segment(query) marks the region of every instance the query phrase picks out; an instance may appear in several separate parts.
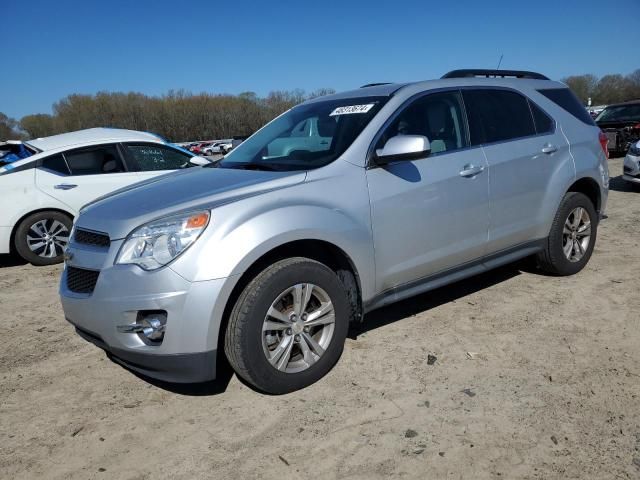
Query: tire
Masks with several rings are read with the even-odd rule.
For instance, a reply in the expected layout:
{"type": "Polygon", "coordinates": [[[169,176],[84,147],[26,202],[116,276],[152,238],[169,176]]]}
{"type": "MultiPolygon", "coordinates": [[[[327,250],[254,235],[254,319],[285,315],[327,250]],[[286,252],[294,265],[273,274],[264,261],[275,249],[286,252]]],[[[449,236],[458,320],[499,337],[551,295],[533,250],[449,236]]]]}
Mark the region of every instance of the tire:
{"type": "Polygon", "coordinates": [[[27,216],[17,227],[14,237],[14,246],[17,253],[25,260],[35,266],[53,265],[63,261],[64,250],[67,246],[72,225],[72,219],[63,213],[55,211],[43,211],[27,216]],[[43,241],[38,242],[39,238],[43,241]]]}
{"type": "Polygon", "coordinates": [[[598,219],[597,213],[593,204],[587,196],[578,192],[567,192],[559,206],[543,251],[537,255],[538,266],[544,271],[553,275],[566,276],[575,274],[582,270],[591,257],[597,237],[598,219]],[[583,243],[589,232],[588,243],[583,243]],[[577,209],[584,209],[579,215],[577,209]],[[581,216],[576,224],[577,215],[581,216]],[[586,227],[588,217],[588,230],[586,227]]]}
{"type": "Polygon", "coordinates": [[[229,362],[238,376],[260,391],[271,394],[283,394],[303,388],[314,383],[328,373],[340,357],[343,350],[349,324],[353,314],[345,286],[334,272],[323,264],[307,258],[296,257],[280,261],[268,267],[256,276],[241,293],[231,313],[225,335],[224,349],[229,362]],[[297,310],[294,304],[288,305],[287,300],[294,300],[294,292],[300,292],[300,298],[311,296],[306,309],[300,311],[307,312],[291,324],[281,319],[285,317],[290,321],[297,310]],[[334,323],[301,328],[303,317],[309,322],[327,322],[331,313],[320,315],[329,304],[333,307],[334,323]],[[309,338],[317,345],[324,345],[322,355],[316,355],[316,350],[309,338]],[[269,317],[268,326],[278,326],[277,330],[262,331],[269,317]],[[287,340],[291,346],[288,355],[283,346],[287,340]],[[267,316],[268,311],[273,312],[273,305],[279,316],[267,316]],[[278,361],[278,349],[285,352],[278,361]],[[312,320],[316,312],[320,319],[312,320]],[[286,324],[293,328],[281,328],[286,324]],[[268,356],[274,357],[270,363],[268,356]]]}

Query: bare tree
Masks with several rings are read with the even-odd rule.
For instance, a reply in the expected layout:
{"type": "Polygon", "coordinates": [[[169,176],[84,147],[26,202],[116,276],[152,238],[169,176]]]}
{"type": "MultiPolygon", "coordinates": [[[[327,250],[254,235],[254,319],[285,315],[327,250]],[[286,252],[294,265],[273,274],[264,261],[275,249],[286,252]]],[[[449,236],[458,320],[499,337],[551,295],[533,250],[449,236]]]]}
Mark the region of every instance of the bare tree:
{"type": "Polygon", "coordinates": [[[14,119],[9,117],[5,113],[0,112],[0,140],[17,139],[21,137],[20,133],[17,128],[18,128],[18,123],[14,119]]]}

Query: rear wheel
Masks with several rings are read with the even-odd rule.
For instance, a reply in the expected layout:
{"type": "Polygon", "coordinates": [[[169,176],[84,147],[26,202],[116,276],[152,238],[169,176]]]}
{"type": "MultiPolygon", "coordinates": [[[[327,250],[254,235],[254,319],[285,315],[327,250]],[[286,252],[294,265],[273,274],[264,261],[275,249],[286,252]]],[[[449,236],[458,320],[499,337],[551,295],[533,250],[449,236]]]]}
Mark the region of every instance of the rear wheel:
{"type": "Polygon", "coordinates": [[[69,237],[72,226],[72,221],[70,217],[60,212],[54,211],[43,211],[31,215],[25,218],[17,227],[14,238],[15,249],[20,256],[31,264],[38,266],[55,264],[63,261],[63,255],[69,241],[69,237]]]}
{"type": "Polygon", "coordinates": [[[552,274],[562,276],[574,274],[582,270],[589,260],[593,251],[596,239],[598,223],[597,213],[593,204],[587,196],[578,192],[568,192],[563,199],[558,209],[544,250],[538,254],[538,264],[545,271],[552,274]]]}
{"type": "Polygon", "coordinates": [[[350,318],[352,314],[345,286],[333,271],[321,263],[305,258],[293,258],[280,261],[265,269],[252,280],[240,295],[232,312],[225,335],[225,351],[230,363],[238,375],[259,390],[274,394],[282,394],[308,386],[324,376],[335,364],[342,352],[350,318]]]}

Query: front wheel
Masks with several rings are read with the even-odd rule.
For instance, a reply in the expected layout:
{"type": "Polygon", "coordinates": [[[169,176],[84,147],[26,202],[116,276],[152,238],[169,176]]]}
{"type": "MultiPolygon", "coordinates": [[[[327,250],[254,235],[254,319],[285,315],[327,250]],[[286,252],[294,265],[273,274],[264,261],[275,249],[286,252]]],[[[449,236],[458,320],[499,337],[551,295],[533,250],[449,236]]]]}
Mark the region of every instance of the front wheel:
{"type": "Polygon", "coordinates": [[[30,263],[37,266],[50,265],[62,262],[64,251],[68,245],[70,232],[72,227],[72,221],[70,217],[60,212],[54,211],[43,211],[31,215],[25,218],[17,227],[14,238],[14,245],[17,252],[21,257],[30,263]]]}
{"type": "Polygon", "coordinates": [[[542,270],[555,275],[563,276],[575,274],[582,270],[591,257],[596,241],[598,222],[597,213],[593,204],[587,196],[578,192],[568,192],[564,197],[555,216],[544,250],[538,254],[538,263],[542,270]]]}
{"type": "Polygon", "coordinates": [[[277,262],[264,270],[251,281],[240,295],[231,314],[225,336],[225,352],[230,363],[238,375],[258,389],[267,393],[282,394],[305,387],[317,381],[330,371],[342,353],[351,315],[351,310],[345,286],[331,269],[316,261],[304,258],[292,258],[277,262]]]}

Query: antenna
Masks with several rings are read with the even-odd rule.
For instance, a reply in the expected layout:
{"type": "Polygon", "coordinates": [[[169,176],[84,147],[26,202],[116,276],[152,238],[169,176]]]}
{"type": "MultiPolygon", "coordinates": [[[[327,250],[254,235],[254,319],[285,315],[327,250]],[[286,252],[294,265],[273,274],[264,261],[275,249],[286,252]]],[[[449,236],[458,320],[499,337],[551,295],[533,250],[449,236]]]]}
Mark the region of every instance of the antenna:
{"type": "Polygon", "coordinates": [[[504,54],[501,54],[499,60],[498,64],[496,68],[496,70],[499,70],[500,68],[501,63],[503,59],[504,54]]]}

